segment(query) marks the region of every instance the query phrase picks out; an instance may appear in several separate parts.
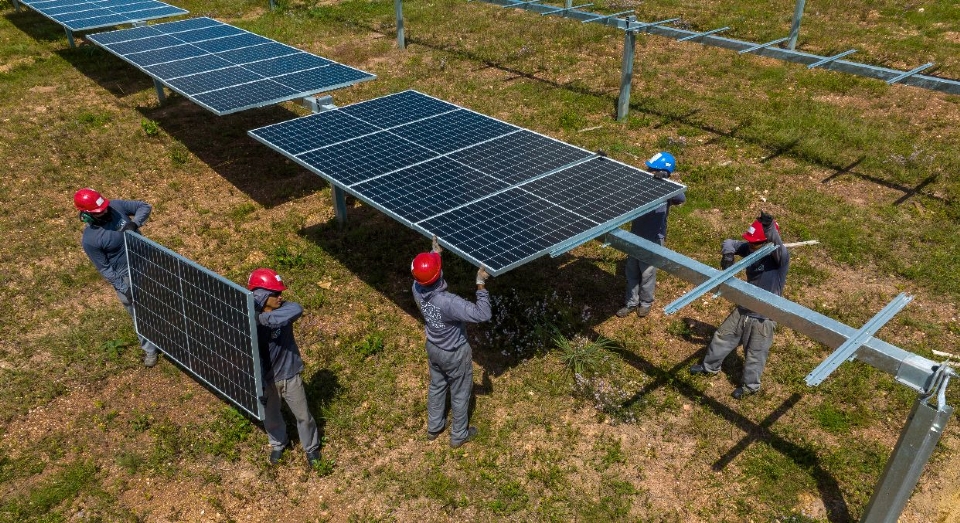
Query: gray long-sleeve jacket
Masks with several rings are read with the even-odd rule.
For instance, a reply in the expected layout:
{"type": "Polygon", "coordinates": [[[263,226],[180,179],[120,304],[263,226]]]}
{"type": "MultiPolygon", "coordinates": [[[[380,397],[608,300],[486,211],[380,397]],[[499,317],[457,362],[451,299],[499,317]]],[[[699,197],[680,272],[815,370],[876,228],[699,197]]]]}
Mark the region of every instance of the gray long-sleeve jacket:
{"type": "MultiPolygon", "coordinates": [[[[790,261],[789,251],[783,243],[779,233],[771,227],[768,237],[774,243],[778,245],[776,249],[766,256],[750,265],[746,269],[747,282],[777,295],[782,296],[790,261]]],[[[747,256],[751,253],[748,242],[728,239],[723,242],[721,254],[736,254],[742,256],[747,256]]],[[[767,317],[738,305],[741,314],[766,320],[767,317]]]]}
{"type": "MultiPolygon", "coordinates": [[[[278,308],[268,312],[258,312],[257,317],[257,332],[263,370],[264,385],[289,379],[303,371],[304,365],[299,349],[294,337],[293,325],[303,314],[302,306],[294,302],[284,301],[278,308]]],[[[257,288],[254,292],[255,299],[262,310],[262,303],[266,301],[265,296],[261,300],[257,292],[269,295],[270,291],[257,288]]]]}
{"type": "Polygon", "coordinates": [[[489,292],[485,290],[476,290],[476,303],[472,303],[454,294],[447,292],[446,281],[442,277],[430,286],[423,286],[415,282],[413,286],[413,295],[425,320],[426,340],[441,349],[449,351],[455,350],[466,342],[465,323],[487,321],[492,317],[489,292]]]}
{"type": "Polygon", "coordinates": [[[670,206],[683,204],[686,200],[685,193],[681,193],[665,202],[653,210],[634,219],[631,225],[631,232],[636,235],[653,242],[659,242],[665,239],[667,231],[667,220],[670,206]]]}
{"type": "Polygon", "coordinates": [[[87,225],[82,234],[82,247],[95,267],[114,287],[117,291],[125,294],[129,291],[126,280],[128,265],[124,250],[124,239],[121,230],[126,223],[131,221],[139,227],[146,222],[152,210],[150,205],[142,201],[118,200],[110,200],[107,214],[96,223],[87,225]]]}

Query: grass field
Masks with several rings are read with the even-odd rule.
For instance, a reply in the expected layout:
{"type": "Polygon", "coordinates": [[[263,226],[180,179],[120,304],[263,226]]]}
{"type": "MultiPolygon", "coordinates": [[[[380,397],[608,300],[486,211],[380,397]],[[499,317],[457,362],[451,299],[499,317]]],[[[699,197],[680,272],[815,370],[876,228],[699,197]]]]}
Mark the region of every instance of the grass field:
{"type": "MultiPolygon", "coordinates": [[[[359,202],[349,201],[349,223],[342,230],[335,223],[327,183],[250,139],[245,131],[307,113],[293,103],[219,118],[175,95],[159,105],[150,78],[82,39],[71,50],[61,28],[34,12],[3,3],[0,23],[0,230],[0,302],[5,304],[0,339],[0,522],[43,521],[852,521],[860,518],[916,395],[881,372],[859,362],[847,363],[817,389],[802,380],[831,350],[789,329],[779,329],[760,394],[738,402],[729,397],[740,377],[741,356],[729,358],[721,375],[706,380],[687,373],[732,305],[724,300],[700,300],[673,316],[615,318],[623,299],[623,254],[594,242],[555,259],[541,259],[490,281],[496,318],[473,329],[477,440],[457,450],[425,439],[427,373],[421,321],[410,294],[409,260],[430,242],[359,202]],[[322,431],[325,471],[308,471],[299,450],[270,468],[263,431],[167,361],[143,369],[131,320],[83,253],[71,195],[91,185],[112,198],[143,199],[155,207],[143,234],[239,283],[257,266],[275,266],[307,312],[297,325],[311,405],[322,431]]],[[[413,0],[404,3],[408,48],[396,49],[393,1],[285,1],[272,13],[267,0],[173,0],[174,4],[373,73],[378,79],[332,93],[339,106],[411,88],[638,166],[658,149],[675,153],[689,201],[672,211],[668,247],[716,267],[720,241],[740,234],[762,208],[777,216],[786,242],[817,239],[821,245],[794,250],[786,297],[858,328],[901,291],[917,296],[878,336],[933,360],[932,349],[960,353],[960,98],[646,35],[639,36],[630,115],[623,123],[612,119],[619,87],[622,32],[478,3],[413,0]]],[[[809,0],[799,49],[826,55],[857,47],[859,61],[906,69],[933,60],[944,77],[960,78],[960,5],[950,0],[809,0]]],[[[620,0],[595,4],[598,13],[635,9],[640,20],[680,17],[686,26],[703,31],[730,24],[732,37],[762,42],[787,35],[794,2],[688,0],[648,3],[620,0]]],[[[960,522],[960,439],[953,419],[900,520],[906,522],[960,522]]],[[[469,294],[475,268],[447,254],[444,272],[455,291],[469,294]]],[[[661,272],[657,294],[661,309],[690,286],[661,272]]],[[[955,383],[947,402],[960,403],[955,383]]]]}

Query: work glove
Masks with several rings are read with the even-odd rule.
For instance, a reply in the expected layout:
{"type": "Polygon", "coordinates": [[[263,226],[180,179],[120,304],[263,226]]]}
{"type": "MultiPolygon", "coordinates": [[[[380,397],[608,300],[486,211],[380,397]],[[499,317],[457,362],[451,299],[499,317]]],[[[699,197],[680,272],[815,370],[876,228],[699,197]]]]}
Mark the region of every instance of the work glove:
{"type": "Polygon", "coordinates": [[[121,232],[128,231],[128,230],[138,234],[139,231],[139,226],[135,222],[131,221],[126,221],[119,231],[121,232]]]}
{"type": "Polygon", "coordinates": [[[723,241],[721,249],[721,268],[726,269],[733,265],[734,261],[734,257],[738,244],[737,240],[727,239],[723,241]]]}
{"type": "Polygon", "coordinates": [[[432,242],[432,252],[437,253],[441,253],[443,249],[442,248],[439,243],[436,235],[433,235],[432,242]]]}
{"type": "Polygon", "coordinates": [[[491,276],[487,272],[483,266],[481,266],[478,271],[476,277],[476,285],[485,285],[485,281],[491,276]]]}
{"type": "Polygon", "coordinates": [[[722,254],[720,265],[721,269],[726,270],[734,264],[734,253],[722,254]]]}

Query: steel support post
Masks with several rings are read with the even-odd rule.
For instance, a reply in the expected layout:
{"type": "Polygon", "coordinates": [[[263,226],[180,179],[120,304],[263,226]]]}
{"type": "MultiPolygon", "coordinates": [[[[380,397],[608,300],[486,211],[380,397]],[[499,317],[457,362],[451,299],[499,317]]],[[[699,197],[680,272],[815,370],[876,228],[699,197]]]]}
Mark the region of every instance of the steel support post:
{"type": "Polygon", "coordinates": [[[332,185],[332,197],[336,220],[340,226],[346,225],[347,216],[346,199],[346,194],[344,190],[336,185],[332,185]]]}
{"type": "MultiPolygon", "coordinates": [[[[14,6],[16,12],[20,12],[20,5],[18,0],[12,0],[12,2],[14,6]]],[[[568,0],[569,3],[570,0],[568,0]]]]}
{"type": "Polygon", "coordinates": [[[71,48],[75,48],[76,46],[73,33],[74,32],[69,29],[65,28],[66,35],[68,39],[69,44],[71,48]]]}
{"type": "Polygon", "coordinates": [[[154,78],[154,83],[155,89],[157,93],[159,103],[163,103],[166,99],[163,84],[158,80],[154,78]]]}
{"type": "Polygon", "coordinates": [[[402,50],[405,49],[405,42],[404,27],[402,9],[402,0],[394,0],[396,17],[397,35],[397,42],[398,48],[402,50]]]}
{"type": "Polygon", "coordinates": [[[797,0],[791,28],[788,40],[787,47],[790,50],[795,50],[796,43],[798,38],[801,22],[806,0],[797,0]]]}
{"type": "Polygon", "coordinates": [[[565,8],[567,8],[568,9],[573,7],[573,0],[565,0],[565,8]]]}
{"type": "Polygon", "coordinates": [[[907,423],[885,467],[874,493],[861,518],[861,523],[893,523],[897,522],[933,451],[942,436],[945,426],[953,411],[950,405],[942,405],[938,408],[929,405],[923,396],[915,404],[907,419],[907,423]]]}
{"type": "MultiPolygon", "coordinates": [[[[617,106],[617,121],[623,121],[628,115],[635,54],[636,32],[627,29],[624,33],[624,44],[622,62],[622,68],[620,90],[617,106]]],[[[636,16],[627,17],[627,27],[636,20],[636,16]]]]}
{"type": "Polygon", "coordinates": [[[274,0],[270,0],[269,5],[270,5],[270,9],[271,11],[275,9],[275,4],[274,0]]]}

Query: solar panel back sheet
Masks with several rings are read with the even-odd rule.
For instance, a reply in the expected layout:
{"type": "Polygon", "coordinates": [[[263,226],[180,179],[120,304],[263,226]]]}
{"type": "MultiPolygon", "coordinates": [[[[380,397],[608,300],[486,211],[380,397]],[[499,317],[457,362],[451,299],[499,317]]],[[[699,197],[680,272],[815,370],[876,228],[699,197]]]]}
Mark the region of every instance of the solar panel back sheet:
{"type": "Polygon", "coordinates": [[[135,314],[136,332],[157,345],[167,357],[177,362],[198,380],[220,393],[238,407],[260,420],[264,419],[263,404],[259,401],[262,389],[261,363],[255,322],[253,297],[251,292],[202,266],[140,235],[128,232],[125,236],[135,314]]]}
{"type": "Polygon", "coordinates": [[[251,136],[353,195],[430,238],[435,233],[443,245],[476,265],[484,265],[492,275],[500,274],[547,253],[557,255],[616,228],[683,192],[686,187],[671,181],[654,178],[650,173],[415,91],[406,91],[249,131],[251,136]]]}
{"type": "Polygon", "coordinates": [[[222,115],[291,100],[373,79],[375,75],[317,56],[210,18],[203,17],[90,35],[88,39],[138,68],[166,86],[218,115],[222,115]]]}
{"type": "Polygon", "coordinates": [[[187,14],[186,10],[155,0],[19,0],[19,3],[27,6],[71,31],[83,31],[187,14]]]}

